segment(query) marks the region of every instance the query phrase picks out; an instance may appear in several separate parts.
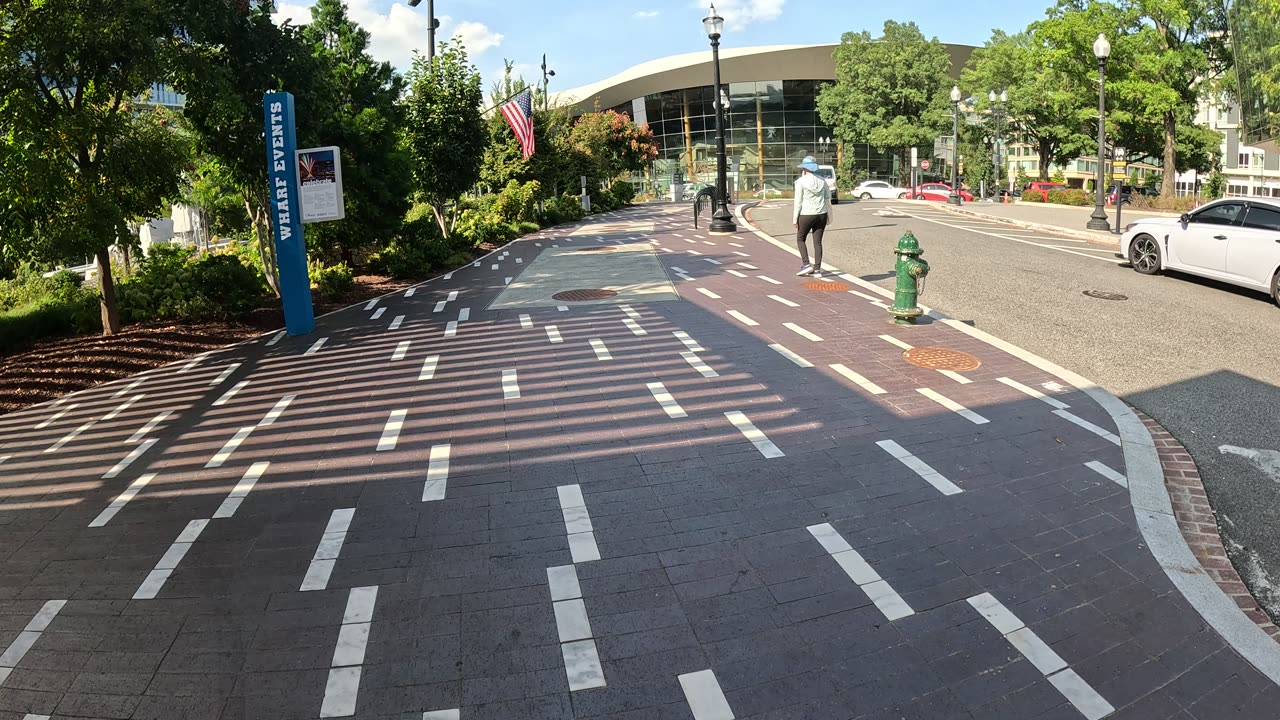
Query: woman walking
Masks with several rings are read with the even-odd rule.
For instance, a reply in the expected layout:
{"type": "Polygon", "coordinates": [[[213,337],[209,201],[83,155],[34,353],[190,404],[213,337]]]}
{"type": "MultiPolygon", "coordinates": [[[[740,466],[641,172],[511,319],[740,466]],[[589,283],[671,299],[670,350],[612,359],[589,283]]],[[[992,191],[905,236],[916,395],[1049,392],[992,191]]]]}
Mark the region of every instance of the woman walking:
{"type": "Polygon", "coordinates": [[[797,228],[797,244],[802,262],[802,266],[796,276],[822,277],[822,240],[828,219],[830,192],[827,182],[816,174],[819,168],[813,156],[806,156],[798,166],[801,170],[801,175],[794,184],[794,199],[793,226],[797,228]],[[813,263],[810,262],[806,239],[812,232],[814,246],[813,263]]]}

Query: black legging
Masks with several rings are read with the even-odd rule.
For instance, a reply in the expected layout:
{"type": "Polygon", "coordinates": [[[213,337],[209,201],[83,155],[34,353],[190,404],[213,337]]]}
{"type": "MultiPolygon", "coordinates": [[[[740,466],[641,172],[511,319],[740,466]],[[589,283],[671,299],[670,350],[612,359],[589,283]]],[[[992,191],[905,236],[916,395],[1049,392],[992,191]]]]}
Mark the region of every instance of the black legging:
{"type": "Polygon", "coordinates": [[[797,223],[797,244],[803,264],[809,264],[809,255],[806,243],[807,236],[812,232],[814,247],[814,260],[813,264],[815,268],[821,268],[823,251],[822,242],[824,232],[827,224],[828,217],[826,213],[817,215],[799,215],[797,223]]]}

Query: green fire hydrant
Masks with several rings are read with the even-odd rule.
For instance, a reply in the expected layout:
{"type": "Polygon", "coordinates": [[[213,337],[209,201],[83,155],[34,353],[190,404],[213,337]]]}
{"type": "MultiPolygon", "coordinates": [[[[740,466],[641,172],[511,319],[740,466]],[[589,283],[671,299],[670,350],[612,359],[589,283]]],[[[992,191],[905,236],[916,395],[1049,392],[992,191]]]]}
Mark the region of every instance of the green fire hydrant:
{"type": "Polygon", "coordinates": [[[929,264],[919,256],[923,255],[917,239],[909,231],[900,238],[895,253],[897,257],[896,266],[895,304],[887,310],[894,318],[895,325],[913,325],[923,312],[916,304],[922,282],[929,271],[929,264]]]}

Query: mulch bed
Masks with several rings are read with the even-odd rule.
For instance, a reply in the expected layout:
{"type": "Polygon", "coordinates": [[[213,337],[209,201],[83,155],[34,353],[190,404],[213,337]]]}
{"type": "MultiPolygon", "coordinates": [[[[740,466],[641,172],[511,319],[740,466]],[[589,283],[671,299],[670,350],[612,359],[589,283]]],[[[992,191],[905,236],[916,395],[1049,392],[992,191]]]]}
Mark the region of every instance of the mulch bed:
{"type": "MultiPolygon", "coordinates": [[[[277,300],[273,299],[255,310],[242,322],[175,323],[169,322],[146,323],[128,326],[115,336],[82,336],[44,342],[22,351],[0,357],[0,414],[7,413],[234,343],[283,326],[283,313],[277,300]]],[[[413,283],[382,276],[357,276],[355,287],[341,299],[314,303],[316,316],[390,292],[406,288],[413,283]]]]}

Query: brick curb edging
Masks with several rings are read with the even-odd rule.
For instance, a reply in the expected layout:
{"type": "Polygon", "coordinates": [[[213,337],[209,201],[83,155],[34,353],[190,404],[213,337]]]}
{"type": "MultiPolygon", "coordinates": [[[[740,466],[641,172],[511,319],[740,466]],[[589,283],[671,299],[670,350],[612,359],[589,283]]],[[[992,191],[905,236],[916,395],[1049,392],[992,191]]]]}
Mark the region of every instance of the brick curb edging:
{"type": "Polygon", "coordinates": [[[1165,486],[1169,494],[1177,524],[1193,554],[1205,572],[1244,613],[1251,620],[1275,640],[1280,643],[1280,629],[1261,608],[1240,577],[1226,552],[1213,510],[1205,492],[1198,469],[1185,447],[1155,420],[1136,408],[1132,408],[1153,438],[1164,474],[1165,486]]]}
{"type": "Polygon", "coordinates": [[[1099,231],[1077,230],[1058,226],[1006,218],[957,207],[945,203],[940,206],[946,212],[980,218],[985,220],[1036,231],[1051,233],[1067,237],[1085,240],[1095,244],[1119,247],[1119,236],[1112,236],[1099,231]]]}

